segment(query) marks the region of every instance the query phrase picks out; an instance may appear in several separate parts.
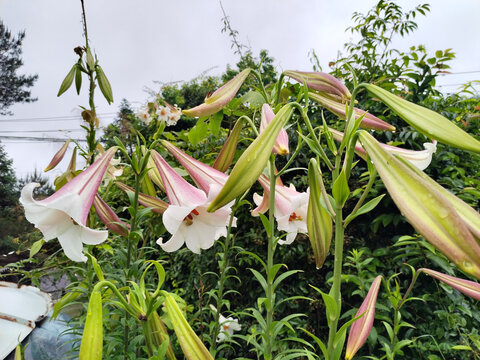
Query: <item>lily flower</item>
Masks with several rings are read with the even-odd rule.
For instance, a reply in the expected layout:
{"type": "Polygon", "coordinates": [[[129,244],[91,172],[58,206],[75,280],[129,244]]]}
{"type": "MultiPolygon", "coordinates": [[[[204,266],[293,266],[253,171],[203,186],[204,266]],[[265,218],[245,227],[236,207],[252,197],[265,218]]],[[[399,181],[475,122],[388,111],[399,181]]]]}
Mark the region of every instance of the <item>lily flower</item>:
{"type": "Polygon", "coordinates": [[[241,86],[248,76],[251,70],[249,69],[245,69],[228,82],[218,89],[212,94],[204,99],[204,103],[191,109],[181,111],[186,115],[194,117],[208,116],[213,114],[219,111],[231,101],[239,90],[241,86]]]}
{"type": "MultiPolygon", "coordinates": [[[[361,120],[360,127],[367,129],[377,130],[382,131],[395,131],[396,129],[394,126],[363,110],[356,108],[353,109],[355,119],[357,119],[361,116],[364,115],[363,119],[361,120]]],[[[309,92],[309,98],[319,103],[327,109],[342,119],[346,119],[346,111],[345,104],[331,99],[327,97],[317,93],[309,92]]]]}
{"type": "Polygon", "coordinates": [[[293,71],[289,70],[284,72],[285,75],[290,77],[302,83],[305,82],[308,88],[319,91],[325,92],[332,96],[339,99],[342,102],[350,99],[351,95],[347,87],[341,82],[333,76],[329,74],[322,72],[309,72],[293,71]]]}
{"type": "MultiPolygon", "coordinates": [[[[425,150],[418,151],[401,148],[378,142],[380,146],[389,153],[395,155],[399,156],[408,161],[420,170],[426,169],[430,164],[432,160],[433,155],[436,151],[436,146],[437,142],[435,139],[432,143],[423,143],[425,150]]],[[[367,154],[365,150],[359,142],[355,146],[355,153],[365,160],[367,159],[367,154]]],[[[329,128],[335,140],[341,142],[343,138],[343,133],[333,129],[329,128]]]]}
{"type": "Polygon", "coordinates": [[[170,252],[176,251],[185,243],[190,250],[195,253],[200,253],[200,249],[207,249],[213,246],[214,242],[222,236],[227,236],[227,231],[226,226],[229,221],[231,210],[229,207],[223,207],[212,213],[205,211],[212,200],[214,192],[210,192],[208,196],[201,190],[190,184],[179,175],[156,151],[152,151],[151,156],[161,176],[167,196],[169,200],[170,204],[163,214],[163,222],[166,229],[173,236],[164,244],[162,237],[156,241],[165,251],[170,252]]]}
{"type": "MultiPolygon", "coordinates": [[[[278,224],[278,229],[287,232],[286,240],[281,239],[277,241],[280,245],[291,244],[295,239],[298,232],[307,233],[307,216],[309,195],[308,192],[297,192],[293,184],[288,187],[282,185],[276,184],[275,189],[275,205],[274,214],[278,224]]],[[[258,216],[258,214],[266,212],[269,208],[270,186],[270,181],[263,173],[258,179],[264,190],[263,196],[259,196],[256,192],[253,196],[253,200],[258,207],[251,212],[253,216],[258,216]]]]}
{"type": "Polygon", "coordinates": [[[71,180],[59,190],[49,197],[37,202],[33,197],[33,190],[40,185],[36,183],[27,184],[22,190],[20,201],[24,207],[27,220],[34,224],[42,233],[46,241],[58,238],[66,256],[75,261],[86,262],[87,258],[82,252],[83,244],[92,245],[100,244],[107,239],[108,231],[104,230],[94,230],[86,227],[86,221],[99,186],[104,175],[117,148],[113,146],[88,168],[71,180]]]}
{"type": "Polygon", "coordinates": [[[210,196],[216,196],[225,184],[228,178],[228,176],[222,172],[214,168],[195,159],[178,148],[171,143],[163,139],[162,143],[169,152],[180,162],[190,175],[198,187],[210,196]]]}
{"type": "Polygon", "coordinates": [[[350,329],[347,345],[345,359],[350,360],[363,345],[367,339],[372,329],[375,313],[375,307],[382,276],[377,276],[373,282],[365,298],[355,316],[356,317],[362,316],[353,323],[350,329]]]}
{"type": "Polygon", "coordinates": [[[234,331],[240,331],[242,326],[238,323],[238,319],[236,319],[232,317],[225,318],[224,316],[220,314],[219,317],[219,321],[221,330],[216,340],[217,342],[221,342],[225,340],[233,335],[234,331]]]}
{"type": "MultiPolygon", "coordinates": [[[[273,153],[281,155],[289,155],[289,143],[288,145],[289,139],[286,130],[282,127],[273,147],[273,153]]],[[[275,116],[274,112],[268,104],[264,104],[262,107],[261,119],[260,128],[260,133],[262,133],[266,128],[268,124],[272,121],[275,116]]]]}
{"type": "Polygon", "coordinates": [[[359,139],[377,170],[391,197],[401,212],[419,233],[460,268],[480,280],[480,245],[478,241],[480,230],[480,215],[473,209],[438,184],[408,162],[394,156],[385,151],[372,136],[365,131],[360,131],[359,139]]]}

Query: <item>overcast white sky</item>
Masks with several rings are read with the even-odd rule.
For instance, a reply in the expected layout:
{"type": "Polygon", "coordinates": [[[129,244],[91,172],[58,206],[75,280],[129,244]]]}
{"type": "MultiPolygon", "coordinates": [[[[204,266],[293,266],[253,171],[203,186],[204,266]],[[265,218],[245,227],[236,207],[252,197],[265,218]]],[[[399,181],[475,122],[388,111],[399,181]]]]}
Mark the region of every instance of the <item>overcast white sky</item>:
{"type": "MultiPolygon", "coordinates": [[[[115,102],[109,107],[101,96],[97,96],[96,102],[102,126],[111,122],[122,98],[127,98],[135,107],[140,105],[149,97],[144,91],[145,86],[158,90],[153,81],[169,82],[190,80],[209,68],[216,67],[209,73],[216,76],[222,73],[228,64],[234,65],[238,59],[230,48],[230,38],[221,32],[223,15],[218,0],[182,0],[169,2],[154,0],[85,0],[90,42],[113,87],[115,102]]],[[[0,18],[13,33],[26,30],[26,38],[23,45],[24,73],[38,74],[39,78],[31,92],[39,101],[29,104],[18,104],[11,108],[14,116],[0,116],[0,136],[71,137],[81,137],[81,131],[67,131],[79,128],[79,105],[88,106],[87,93],[84,88],[79,97],[72,88],[58,99],[56,96],[60,83],[78,57],[72,52],[75,47],[83,44],[80,0],[0,0],[0,18]],[[64,121],[50,121],[46,119],[56,118],[71,117],[64,121]],[[19,122],[5,121],[19,118],[19,122]],[[34,121],[25,119],[40,118],[34,121]]],[[[234,29],[238,30],[240,41],[250,46],[256,55],[262,49],[268,49],[279,71],[288,69],[311,70],[308,54],[314,48],[325,71],[329,71],[327,64],[334,59],[351,35],[343,30],[351,24],[352,11],[367,12],[377,0],[338,0],[334,1],[312,0],[223,0],[223,5],[234,29]]],[[[411,37],[394,39],[393,47],[403,49],[411,45],[424,44],[432,53],[438,49],[453,48],[457,56],[452,63],[452,72],[480,71],[480,1],[470,0],[436,0],[431,2],[432,10],[427,17],[416,17],[420,27],[411,37]]],[[[24,176],[35,169],[43,170],[61,143],[2,140],[19,176],[24,176]]],[[[445,76],[440,79],[439,84],[456,84],[480,78],[480,72],[470,74],[445,76]]],[[[403,0],[397,2],[405,9],[409,9],[420,2],[403,0]]],[[[69,162],[65,159],[57,174],[62,172],[69,162]]],[[[452,91],[457,87],[447,86],[443,88],[452,91]]]]}

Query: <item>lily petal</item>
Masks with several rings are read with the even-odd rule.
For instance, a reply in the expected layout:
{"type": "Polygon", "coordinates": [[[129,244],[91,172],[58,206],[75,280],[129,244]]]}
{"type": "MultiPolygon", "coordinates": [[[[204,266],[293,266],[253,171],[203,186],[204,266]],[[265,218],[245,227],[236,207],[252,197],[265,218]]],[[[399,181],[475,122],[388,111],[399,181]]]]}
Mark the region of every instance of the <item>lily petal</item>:
{"type": "Polygon", "coordinates": [[[470,297],[477,300],[480,300],[480,284],[472,281],[458,278],[445,274],[426,268],[424,268],[417,270],[427,274],[441,281],[457,290],[470,297]]]}
{"type": "MultiPolygon", "coordinates": [[[[281,155],[289,155],[289,139],[286,131],[283,127],[280,131],[278,136],[273,147],[273,153],[281,155]]],[[[260,133],[262,133],[270,122],[272,121],[275,115],[271,107],[267,104],[263,104],[262,108],[260,128],[260,133]]]]}

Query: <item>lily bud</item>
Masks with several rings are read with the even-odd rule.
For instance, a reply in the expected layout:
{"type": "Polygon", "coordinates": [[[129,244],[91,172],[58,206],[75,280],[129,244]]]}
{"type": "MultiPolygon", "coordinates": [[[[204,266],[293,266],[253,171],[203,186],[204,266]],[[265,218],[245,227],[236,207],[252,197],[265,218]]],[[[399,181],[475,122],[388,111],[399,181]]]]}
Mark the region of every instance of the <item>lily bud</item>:
{"type": "MultiPolygon", "coordinates": [[[[321,268],[328,254],[330,247],[333,230],[332,227],[332,220],[328,212],[322,207],[321,202],[322,194],[320,185],[321,183],[321,174],[318,168],[318,165],[315,159],[311,159],[309,164],[308,175],[310,191],[309,197],[307,217],[307,222],[308,234],[316,262],[317,269],[321,268]]],[[[325,201],[329,201],[329,199],[324,199],[325,201]]]]}
{"type": "Polygon", "coordinates": [[[375,307],[382,276],[377,276],[373,282],[365,298],[355,316],[355,317],[362,316],[353,323],[350,329],[347,345],[345,359],[348,360],[352,359],[356,353],[363,345],[367,339],[372,329],[375,313],[375,307]]]}
{"type": "Polygon", "coordinates": [[[228,82],[218,89],[212,94],[204,99],[204,103],[191,109],[181,111],[186,115],[194,117],[208,116],[213,114],[217,112],[229,103],[235,96],[241,86],[244,82],[248,76],[251,70],[249,69],[245,69],[228,82]]]}
{"type": "Polygon", "coordinates": [[[480,300],[480,284],[476,282],[458,278],[448,275],[426,268],[423,268],[418,270],[423,272],[437,279],[470,297],[477,300],[480,300]]]}
{"type": "Polygon", "coordinates": [[[236,122],[227,139],[225,143],[217,157],[212,167],[222,172],[225,172],[230,166],[233,160],[237,146],[240,136],[241,131],[243,127],[243,119],[241,119],[236,122]]]}
{"type": "Polygon", "coordinates": [[[79,360],[102,360],[103,342],[103,329],[102,306],[102,296],[100,290],[94,289],[90,297],[83,335],[82,338],[79,355],[79,360]]]}
{"type": "Polygon", "coordinates": [[[293,114],[293,107],[288,103],[276,114],[274,118],[266,128],[250,145],[243,153],[237,162],[224,186],[216,197],[209,206],[208,211],[212,212],[227,204],[250,188],[264,170],[270,156],[276,140],[280,131],[293,114]]]}
{"type": "MultiPolygon", "coordinates": [[[[151,180],[158,186],[159,186],[162,191],[165,191],[163,183],[159,172],[151,156],[148,157],[147,166],[148,170],[147,174],[150,179],[151,180]]],[[[144,156],[148,152],[146,147],[142,145],[141,149],[144,156]]]]}
{"type": "Polygon", "coordinates": [[[188,323],[174,298],[171,294],[164,292],[165,300],[165,306],[169,317],[183,352],[187,360],[213,360],[213,358],[205,346],[195,333],[188,323]]]}
{"type": "Polygon", "coordinates": [[[71,140],[69,138],[64,144],[58,151],[54,156],[51,161],[45,169],[44,172],[47,172],[51,170],[57,166],[63,158],[68,148],[68,146],[71,140]]]}
{"type": "MultiPolygon", "coordinates": [[[[285,129],[282,127],[273,147],[273,153],[281,155],[289,155],[289,146],[288,141],[289,143],[288,135],[285,129]]],[[[268,104],[263,104],[262,108],[260,128],[260,133],[262,133],[275,116],[274,112],[268,104]]]]}
{"type": "Polygon", "coordinates": [[[350,99],[351,95],[347,87],[341,82],[337,79],[331,75],[323,72],[309,72],[293,71],[289,70],[284,72],[284,75],[288,76],[302,83],[305,82],[308,88],[313,90],[320,91],[324,92],[339,99],[339,101],[344,102],[350,99]]]}
{"type": "Polygon", "coordinates": [[[379,99],[415,129],[430,138],[437,140],[442,143],[455,147],[480,153],[480,142],[474,138],[447,119],[436,112],[405,100],[377,86],[370,84],[362,84],[369,92],[379,99]]]}
{"type": "Polygon", "coordinates": [[[373,137],[365,131],[361,131],[358,137],[378,172],[390,195],[402,213],[417,231],[428,241],[438,249],[461,269],[480,280],[480,245],[478,241],[480,230],[480,223],[478,214],[466,204],[462,202],[453,195],[446,195],[448,191],[442,188],[426,175],[408,163],[385,151],[373,137]]]}
{"type": "Polygon", "coordinates": [[[117,215],[108,205],[97,193],[94,199],[93,204],[98,215],[101,221],[105,224],[108,229],[117,234],[122,236],[126,236],[129,234],[127,229],[128,225],[117,216],[117,215]]]}
{"type": "MultiPolygon", "coordinates": [[[[396,129],[394,126],[386,122],[363,110],[357,108],[353,108],[355,119],[357,119],[361,116],[364,115],[364,116],[360,124],[360,127],[367,129],[377,130],[382,131],[395,131],[396,129]]],[[[327,109],[342,119],[346,120],[346,105],[340,102],[335,101],[328,97],[320,95],[319,93],[309,92],[309,98],[319,103],[327,109]]]]}
{"type": "MultiPolygon", "coordinates": [[[[156,213],[163,214],[168,207],[168,203],[158,198],[144,194],[139,191],[138,198],[138,202],[142,205],[146,207],[151,208],[152,211],[156,213]]],[[[115,184],[122,190],[127,193],[133,193],[136,191],[127,185],[117,181],[115,184]]]]}
{"type": "MultiPolygon", "coordinates": [[[[158,348],[166,341],[169,341],[168,331],[165,325],[158,314],[157,311],[153,311],[147,318],[147,328],[149,332],[152,339],[152,344],[158,348]]],[[[168,348],[166,352],[166,357],[170,360],[174,360],[176,359],[171,343],[169,342],[168,348]]]]}

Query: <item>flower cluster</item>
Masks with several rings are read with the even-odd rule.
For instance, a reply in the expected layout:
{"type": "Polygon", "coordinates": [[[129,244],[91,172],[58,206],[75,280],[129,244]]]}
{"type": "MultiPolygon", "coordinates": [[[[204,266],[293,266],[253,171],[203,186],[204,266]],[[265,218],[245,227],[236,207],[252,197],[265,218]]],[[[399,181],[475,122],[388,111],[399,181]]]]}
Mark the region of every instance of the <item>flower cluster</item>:
{"type": "Polygon", "coordinates": [[[161,122],[165,122],[166,126],[173,126],[177,123],[181,116],[181,109],[176,105],[172,105],[163,100],[161,101],[166,105],[160,105],[157,101],[146,105],[139,108],[135,115],[144,123],[148,126],[152,120],[156,119],[161,122]]]}

